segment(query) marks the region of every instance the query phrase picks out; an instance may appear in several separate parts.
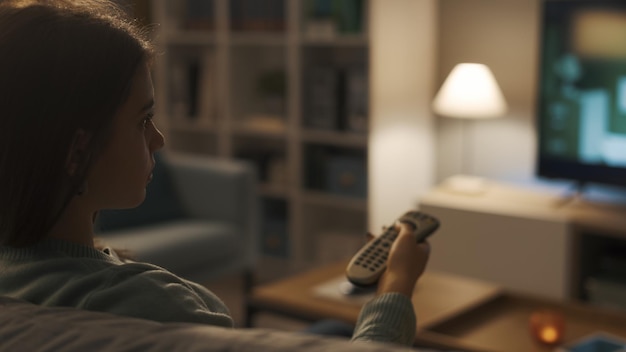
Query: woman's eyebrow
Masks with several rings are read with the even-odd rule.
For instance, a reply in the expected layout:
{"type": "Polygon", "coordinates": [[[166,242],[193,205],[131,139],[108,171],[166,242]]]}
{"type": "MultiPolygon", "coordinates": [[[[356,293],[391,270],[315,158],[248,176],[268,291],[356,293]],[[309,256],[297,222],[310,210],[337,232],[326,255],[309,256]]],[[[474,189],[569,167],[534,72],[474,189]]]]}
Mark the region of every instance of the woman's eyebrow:
{"type": "Polygon", "coordinates": [[[152,98],[148,103],[143,106],[139,112],[140,113],[146,112],[147,111],[154,107],[154,101],[152,98]]]}

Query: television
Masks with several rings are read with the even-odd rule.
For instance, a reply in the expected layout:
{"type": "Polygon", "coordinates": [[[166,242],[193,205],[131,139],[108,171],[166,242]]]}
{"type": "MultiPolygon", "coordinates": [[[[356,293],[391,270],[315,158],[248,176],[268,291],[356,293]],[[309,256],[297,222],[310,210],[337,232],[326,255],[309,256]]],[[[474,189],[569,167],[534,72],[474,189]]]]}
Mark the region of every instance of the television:
{"type": "Polygon", "coordinates": [[[626,187],[626,0],[543,0],[541,7],[537,117],[538,139],[538,152],[536,173],[539,177],[571,180],[581,187],[588,183],[593,183],[626,187]]]}

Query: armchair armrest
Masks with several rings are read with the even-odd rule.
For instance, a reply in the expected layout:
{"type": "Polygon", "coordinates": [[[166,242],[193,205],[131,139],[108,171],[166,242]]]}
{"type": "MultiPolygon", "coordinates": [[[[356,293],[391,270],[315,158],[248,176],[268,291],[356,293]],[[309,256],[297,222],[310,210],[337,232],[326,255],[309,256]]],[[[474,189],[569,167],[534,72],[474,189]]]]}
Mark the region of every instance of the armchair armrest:
{"type": "Polygon", "coordinates": [[[237,224],[240,228],[247,246],[249,257],[253,262],[256,258],[259,234],[259,216],[260,208],[257,190],[257,184],[256,171],[252,165],[241,160],[225,159],[219,159],[210,157],[182,155],[169,152],[164,154],[175,187],[179,192],[179,197],[183,207],[188,215],[193,218],[219,221],[237,224]]]}

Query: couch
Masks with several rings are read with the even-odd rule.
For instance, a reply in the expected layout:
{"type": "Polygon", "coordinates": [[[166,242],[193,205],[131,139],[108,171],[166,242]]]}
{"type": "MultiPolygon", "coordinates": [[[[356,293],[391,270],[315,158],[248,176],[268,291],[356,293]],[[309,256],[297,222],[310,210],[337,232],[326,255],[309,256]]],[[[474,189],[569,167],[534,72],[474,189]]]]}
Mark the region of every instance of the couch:
{"type": "Polygon", "coordinates": [[[108,314],[61,307],[43,307],[11,298],[0,297],[0,352],[9,351],[52,351],[56,352],[113,351],[119,352],[128,351],[182,352],[209,351],[248,351],[252,352],[273,351],[347,351],[409,351],[406,347],[387,344],[371,343],[351,343],[344,339],[297,333],[292,333],[263,329],[229,329],[205,325],[178,323],[159,323],[151,321],[108,314]]]}
{"type": "Polygon", "coordinates": [[[135,259],[161,266],[180,276],[196,282],[207,282],[227,274],[242,273],[248,276],[253,269],[257,259],[259,231],[259,205],[255,170],[251,165],[243,161],[177,154],[170,152],[160,152],[155,155],[156,163],[153,173],[153,178],[148,186],[145,202],[135,209],[101,211],[96,220],[97,235],[102,242],[116,249],[129,251],[135,259]]]}

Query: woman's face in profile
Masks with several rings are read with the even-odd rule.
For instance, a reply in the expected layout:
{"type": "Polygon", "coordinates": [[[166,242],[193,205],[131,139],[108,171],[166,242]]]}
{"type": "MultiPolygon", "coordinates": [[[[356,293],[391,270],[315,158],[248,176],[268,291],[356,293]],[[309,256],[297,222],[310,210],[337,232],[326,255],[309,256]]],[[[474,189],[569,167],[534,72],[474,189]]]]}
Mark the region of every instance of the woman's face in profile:
{"type": "Polygon", "coordinates": [[[145,189],[150,180],[154,162],[153,153],[164,146],[164,137],[154,124],[152,117],[154,113],[154,97],[152,79],[147,65],[141,65],[133,77],[129,98],[122,106],[114,118],[111,138],[103,151],[93,165],[87,178],[88,184],[88,195],[96,209],[118,209],[135,207],[141,204],[145,197],[145,189]]]}

